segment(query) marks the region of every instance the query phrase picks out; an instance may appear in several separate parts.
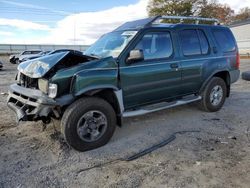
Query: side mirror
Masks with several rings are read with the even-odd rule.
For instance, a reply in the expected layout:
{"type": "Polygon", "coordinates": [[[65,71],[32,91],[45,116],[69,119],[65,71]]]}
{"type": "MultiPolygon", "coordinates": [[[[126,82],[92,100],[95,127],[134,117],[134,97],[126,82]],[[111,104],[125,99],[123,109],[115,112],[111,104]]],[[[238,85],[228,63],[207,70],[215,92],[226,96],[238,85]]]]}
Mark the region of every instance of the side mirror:
{"type": "Polygon", "coordinates": [[[129,56],[130,57],[128,57],[126,62],[128,63],[132,63],[140,61],[143,61],[144,59],[144,57],[143,50],[137,49],[130,51],[129,56]]]}

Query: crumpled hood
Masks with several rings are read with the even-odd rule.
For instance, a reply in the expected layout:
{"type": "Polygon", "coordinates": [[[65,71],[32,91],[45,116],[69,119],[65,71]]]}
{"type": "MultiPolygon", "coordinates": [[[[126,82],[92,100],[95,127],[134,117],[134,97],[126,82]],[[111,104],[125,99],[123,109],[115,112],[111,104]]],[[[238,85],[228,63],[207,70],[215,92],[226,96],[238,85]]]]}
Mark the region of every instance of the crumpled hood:
{"type": "Polygon", "coordinates": [[[46,55],[42,57],[32,60],[26,61],[20,64],[19,65],[17,69],[22,73],[27,76],[33,78],[40,78],[42,77],[53,67],[65,57],[70,52],[62,52],[53,54],[49,55],[46,55]]]}

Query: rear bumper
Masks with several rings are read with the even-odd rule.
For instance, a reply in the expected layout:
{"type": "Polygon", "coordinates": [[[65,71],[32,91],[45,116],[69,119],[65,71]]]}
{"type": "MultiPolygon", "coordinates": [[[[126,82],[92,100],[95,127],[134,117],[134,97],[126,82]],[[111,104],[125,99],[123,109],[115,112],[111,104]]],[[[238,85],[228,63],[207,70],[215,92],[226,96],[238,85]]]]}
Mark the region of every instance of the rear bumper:
{"type": "Polygon", "coordinates": [[[16,114],[17,118],[17,121],[35,121],[40,120],[45,117],[48,117],[49,115],[57,105],[56,101],[48,97],[39,90],[31,89],[22,87],[16,84],[14,84],[10,86],[9,91],[9,95],[7,100],[7,104],[9,108],[13,110],[16,114]]]}
{"type": "Polygon", "coordinates": [[[231,82],[232,83],[236,82],[239,78],[240,76],[240,70],[234,70],[229,72],[230,76],[231,82]]]}

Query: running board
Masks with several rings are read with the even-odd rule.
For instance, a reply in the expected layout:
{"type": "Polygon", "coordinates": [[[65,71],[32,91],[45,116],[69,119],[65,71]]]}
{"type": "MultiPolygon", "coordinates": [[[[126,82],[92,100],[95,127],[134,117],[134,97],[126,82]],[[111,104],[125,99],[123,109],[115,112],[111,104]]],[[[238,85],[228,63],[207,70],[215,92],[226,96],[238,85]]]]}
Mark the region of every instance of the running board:
{"type": "Polygon", "coordinates": [[[183,98],[183,99],[171,102],[163,102],[151,105],[145,106],[140,109],[131,111],[125,111],[122,116],[125,117],[129,117],[138,116],[154,112],[170,108],[186,104],[201,100],[201,96],[190,96],[183,98]]]}

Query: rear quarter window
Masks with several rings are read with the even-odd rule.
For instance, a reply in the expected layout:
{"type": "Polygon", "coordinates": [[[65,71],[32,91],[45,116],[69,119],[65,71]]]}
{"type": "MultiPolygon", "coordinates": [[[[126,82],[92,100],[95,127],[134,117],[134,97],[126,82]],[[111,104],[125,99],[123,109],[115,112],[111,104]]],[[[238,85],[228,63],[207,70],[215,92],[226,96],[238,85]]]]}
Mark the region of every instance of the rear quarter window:
{"type": "Polygon", "coordinates": [[[212,31],[212,32],[217,43],[224,53],[225,52],[231,52],[236,50],[236,46],[233,35],[232,34],[229,30],[223,29],[215,29],[213,30],[212,31]]]}

